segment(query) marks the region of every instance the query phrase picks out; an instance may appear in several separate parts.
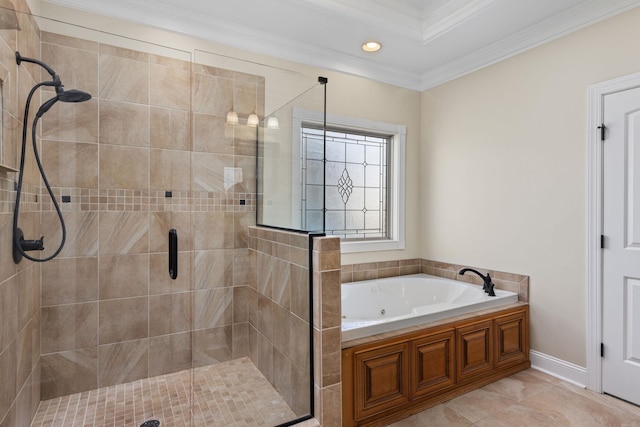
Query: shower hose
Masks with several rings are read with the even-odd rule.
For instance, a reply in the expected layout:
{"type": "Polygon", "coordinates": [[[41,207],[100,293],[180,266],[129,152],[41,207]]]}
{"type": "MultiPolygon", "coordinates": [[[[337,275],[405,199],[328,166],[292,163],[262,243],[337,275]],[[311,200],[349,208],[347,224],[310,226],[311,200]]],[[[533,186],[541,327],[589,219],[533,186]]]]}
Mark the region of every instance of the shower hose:
{"type": "MultiPolygon", "coordinates": [[[[48,181],[41,162],[37,146],[36,135],[37,123],[42,115],[40,110],[35,117],[32,126],[32,140],[34,155],[40,174],[54,206],[61,226],[62,234],[61,242],[56,250],[50,255],[44,258],[36,258],[27,254],[21,245],[22,233],[18,226],[18,218],[24,174],[28,120],[28,114],[30,107],[31,99],[36,90],[43,86],[50,86],[51,82],[42,82],[35,85],[31,90],[27,98],[24,115],[22,134],[22,142],[18,181],[16,189],[16,198],[13,217],[14,261],[18,255],[35,262],[45,262],[54,258],[60,253],[64,246],[66,239],[66,226],[58,203],[48,181]]],[[[37,249],[45,249],[41,247],[37,249]]]]}

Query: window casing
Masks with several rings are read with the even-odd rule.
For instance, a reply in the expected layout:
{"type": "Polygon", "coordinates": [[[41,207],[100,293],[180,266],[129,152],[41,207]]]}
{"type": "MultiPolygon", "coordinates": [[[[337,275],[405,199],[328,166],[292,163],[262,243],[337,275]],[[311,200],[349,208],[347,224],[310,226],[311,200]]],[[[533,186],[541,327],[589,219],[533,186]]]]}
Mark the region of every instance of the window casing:
{"type": "Polygon", "coordinates": [[[322,230],[323,224],[323,201],[326,200],[325,232],[329,235],[340,235],[342,252],[359,252],[404,249],[404,238],[405,137],[406,131],[404,126],[336,115],[327,114],[327,132],[326,171],[323,170],[324,159],[322,122],[323,118],[321,113],[299,109],[293,109],[293,131],[294,147],[292,158],[294,178],[292,192],[295,200],[292,215],[299,217],[304,229],[322,230]],[[323,188],[325,173],[327,182],[323,188]]]}

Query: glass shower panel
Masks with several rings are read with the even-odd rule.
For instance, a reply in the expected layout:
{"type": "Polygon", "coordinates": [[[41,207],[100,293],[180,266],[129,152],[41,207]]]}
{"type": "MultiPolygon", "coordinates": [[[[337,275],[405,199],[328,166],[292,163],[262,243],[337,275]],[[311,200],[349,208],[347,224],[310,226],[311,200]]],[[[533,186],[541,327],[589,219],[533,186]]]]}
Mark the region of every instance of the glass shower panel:
{"type": "Polygon", "coordinates": [[[321,78],[316,78],[314,83],[293,99],[270,113],[264,121],[265,125],[259,134],[258,155],[258,187],[257,222],[262,225],[294,230],[320,232],[324,231],[324,189],[325,173],[324,158],[325,154],[324,133],[325,96],[326,84],[320,82],[321,78]],[[280,124],[278,126],[269,126],[269,121],[280,124]],[[307,131],[303,133],[303,124],[307,131]]]}
{"type": "MultiPolygon", "coordinates": [[[[25,32],[31,24],[40,29],[38,46],[17,42],[25,55],[36,55],[58,73],[65,89],[79,89],[90,93],[93,99],[79,104],[58,102],[42,117],[39,142],[44,168],[63,212],[67,230],[67,243],[58,257],[42,265],[41,352],[38,356],[41,364],[40,398],[44,401],[37,415],[46,419],[58,405],[69,405],[65,421],[55,418],[54,425],[104,425],[123,421],[136,426],[146,421],[158,420],[162,425],[191,425],[192,310],[193,200],[191,193],[191,95],[192,53],[39,17],[26,17],[20,24],[25,32]],[[169,230],[176,230],[178,270],[174,280],[169,276],[169,230]],[[68,397],[83,392],[79,400],[68,397]]],[[[48,243],[41,256],[47,256],[61,238],[61,229],[48,194],[39,182],[34,182],[41,211],[41,229],[48,243]]],[[[19,90],[51,77],[37,68],[18,66],[19,90]]],[[[38,105],[56,94],[48,87],[38,97],[38,105]]]]}
{"type": "MultiPolygon", "coordinates": [[[[296,321],[289,304],[292,282],[300,285],[309,297],[309,275],[287,273],[304,267],[292,265],[288,260],[257,253],[250,243],[249,227],[256,225],[257,194],[256,159],[259,142],[281,130],[291,141],[292,117],[283,113],[292,100],[313,85],[313,78],[296,72],[196,50],[193,67],[192,116],[193,123],[192,193],[198,208],[191,216],[194,227],[194,307],[193,361],[194,409],[194,424],[229,425],[240,419],[248,425],[280,425],[308,415],[311,410],[309,397],[301,405],[294,397],[291,371],[298,383],[306,383],[304,396],[309,396],[311,388],[310,356],[302,365],[309,369],[294,371],[289,340],[290,323],[296,321]],[[256,283],[265,283],[258,262],[267,262],[279,271],[270,281],[269,291],[256,283]],[[233,394],[243,401],[219,399],[223,394],[233,394]],[[238,415],[236,406],[242,406],[247,409],[238,415]]],[[[299,338],[308,347],[300,353],[309,355],[310,329],[304,329],[299,338]]]]}

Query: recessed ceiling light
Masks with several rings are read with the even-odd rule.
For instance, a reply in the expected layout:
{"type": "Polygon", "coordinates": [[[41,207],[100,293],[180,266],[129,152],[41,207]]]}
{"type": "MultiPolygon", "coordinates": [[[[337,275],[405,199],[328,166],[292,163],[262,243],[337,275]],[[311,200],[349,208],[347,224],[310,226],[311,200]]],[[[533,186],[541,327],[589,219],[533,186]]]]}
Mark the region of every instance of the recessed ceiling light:
{"type": "Polygon", "coordinates": [[[368,52],[376,52],[380,50],[382,46],[379,42],[374,41],[371,41],[364,43],[361,48],[365,51],[368,52]]]}

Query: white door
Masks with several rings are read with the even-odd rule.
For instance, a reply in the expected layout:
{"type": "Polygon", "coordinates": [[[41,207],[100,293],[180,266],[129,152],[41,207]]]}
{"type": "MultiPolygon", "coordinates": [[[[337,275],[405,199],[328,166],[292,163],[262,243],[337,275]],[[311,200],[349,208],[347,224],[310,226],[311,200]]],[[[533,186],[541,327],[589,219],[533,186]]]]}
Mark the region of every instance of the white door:
{"type": "Polygon", "coordinates": [[[640,405],[640,87],[604,96],[604,123],[606,127],[606,135],[603,145],[603,228],[604,239],[603,262],[603,332],[604,356],[602,360],[602,382],[603,392],[640,405]]]}

